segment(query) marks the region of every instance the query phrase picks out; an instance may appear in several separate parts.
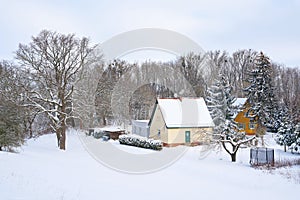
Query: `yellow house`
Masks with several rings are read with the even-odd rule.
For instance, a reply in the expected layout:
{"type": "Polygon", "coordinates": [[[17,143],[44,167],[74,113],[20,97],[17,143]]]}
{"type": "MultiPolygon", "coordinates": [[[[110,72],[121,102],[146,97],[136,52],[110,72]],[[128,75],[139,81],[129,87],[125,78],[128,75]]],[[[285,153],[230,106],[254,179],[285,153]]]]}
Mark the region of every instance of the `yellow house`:
{"type": "Polygon", "coordinates": [[[156,100],[156,101],[149,123],[149,138],[159,139],[163,142],[164,146],[174,146],[183,144],[192,145],[197,145],[205,142],[210,139],[211,134],[213,130],[214,124],[203,98],[160,98],[156,100]]]}
{"type": "Polygon", "coordinates": [[[257,131],[257,120],[255,119],[246,117],[246,115],[249,111],[250,107],[250,105],[247,100],[247,98],[237,98],[236,102],[232,105],[235,107],[239,110],[239,111],[234,118],[234,121],[237,122],[238,126],[240,132],[245,132],[247,136],[248,135],[255,135],[257,131]]]}

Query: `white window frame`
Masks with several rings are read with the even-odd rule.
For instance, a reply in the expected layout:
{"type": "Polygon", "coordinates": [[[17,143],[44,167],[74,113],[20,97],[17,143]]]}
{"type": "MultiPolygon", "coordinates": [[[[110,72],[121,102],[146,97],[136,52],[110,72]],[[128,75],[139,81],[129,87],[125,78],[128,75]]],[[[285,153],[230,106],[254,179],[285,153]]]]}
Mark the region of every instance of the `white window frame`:
{"type": "Polygon", "coordinates": [[[245,123],[238,123],[238,128],[241,130],[245,130],[245,123]]]}
{"type": "Polygon", "coordinates": [[[253,130],[254,129],[256,128],[256,123],[250,122],[249,125],[249,129],[253,130]]]}

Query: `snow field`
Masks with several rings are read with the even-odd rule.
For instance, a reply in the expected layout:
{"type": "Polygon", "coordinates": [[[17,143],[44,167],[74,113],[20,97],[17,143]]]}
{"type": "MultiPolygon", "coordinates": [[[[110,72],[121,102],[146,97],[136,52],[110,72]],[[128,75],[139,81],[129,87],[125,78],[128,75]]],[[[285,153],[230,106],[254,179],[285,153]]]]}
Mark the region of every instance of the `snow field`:
{"type": "MultiPolygon", "coordinates": [[[[254,169],[249,166],[249,149],[240,149],[237,155],[237,163],[231,163],[229,155],[223,152],[218,153],[212,152],[203,159],[200,155],[200,147],[190,147],[183,157],[169,167],[155,173],[138,175],[127,174],[114,171],[102,165],[91,157],[82,145],[77,132],[68,133],[66,151],[60,151],[55,147],[56,141],[55,135],[46,135],[34,140],[29,140],[25,146],[16,154],[4,152],[0,152],[0,189],[1,199],[26,199],[30,200],[37,199],[83,199],[87,200],[92,199],[232,199],[283,199],[294,198],[300,188],[300,184],[295,183],[292,178],[288,179],[284,173],[289,173],[294,176],[300,173],[300,167],[295,167],[284,169],[279,169],[272,172],[254,169]]],[[[141,151],[145,154],[148,150],[122,145],[114,141],[108,141],[120,148],[124,148],[129,152],[141,151]]],[[[293,159],[296,155],[276,150],[275,155],[282,158],[293,159]]],[[[161,151],[168,151],[167,147],[161,151]]]]}

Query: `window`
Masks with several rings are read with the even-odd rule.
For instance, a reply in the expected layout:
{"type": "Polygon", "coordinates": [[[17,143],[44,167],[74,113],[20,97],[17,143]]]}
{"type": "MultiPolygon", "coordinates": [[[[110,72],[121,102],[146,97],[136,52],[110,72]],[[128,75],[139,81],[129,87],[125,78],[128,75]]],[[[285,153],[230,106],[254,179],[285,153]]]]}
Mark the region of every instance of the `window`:
{"type": "Polygon", "coordinates": [[[243,123],[239,123],[238,126],[239,129],[241,130],[245,129],[245,124],[243,123]]]}
{"type": "Polygon", "coordinates": [[[256,124],[252,122],[250,122],[249,125],[249,129],[255,129],[256,128],[256,124]]]}

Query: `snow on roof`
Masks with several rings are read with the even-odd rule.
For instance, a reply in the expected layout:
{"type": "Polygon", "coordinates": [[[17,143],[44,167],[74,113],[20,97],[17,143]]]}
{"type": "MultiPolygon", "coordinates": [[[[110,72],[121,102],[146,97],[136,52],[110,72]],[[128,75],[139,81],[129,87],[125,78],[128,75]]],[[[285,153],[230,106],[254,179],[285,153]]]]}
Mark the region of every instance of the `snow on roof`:
{"type": "Polygon", "coordinates": [[[114,132],[123,131],[125,130],[119,127],[113,126],[105,126],[107,127],[98,128],[94,128],[94,131],[103,131],[114,132]]]}
{"type": "Polygon", "coordinates": [[[159,99],[157,100],[167,127],[213,127],[214,124],[203,98],[173,98],[171,99],[159,99]]]}
{"type": "Polygon", "coordinates": [[[237,98],[236,100],[232,105],[232,106],[237,108],[237,109],[233,115],[232,118],[235,119],[238,114],[245,104],[247,100],[247,98],[237,98]]]}
{"type": "Polygon", "coordinates": [[[143,123],[148,123],[150,121],[148,120],[134,120],[132,121],[143,123]]]}
{"type": "Polygon", "coordinates": [[[248,98],[237,98],[236,101],[231,105],[235,107],[240,107],[244,105],[246,103],[247,99],[248,98]]]}

